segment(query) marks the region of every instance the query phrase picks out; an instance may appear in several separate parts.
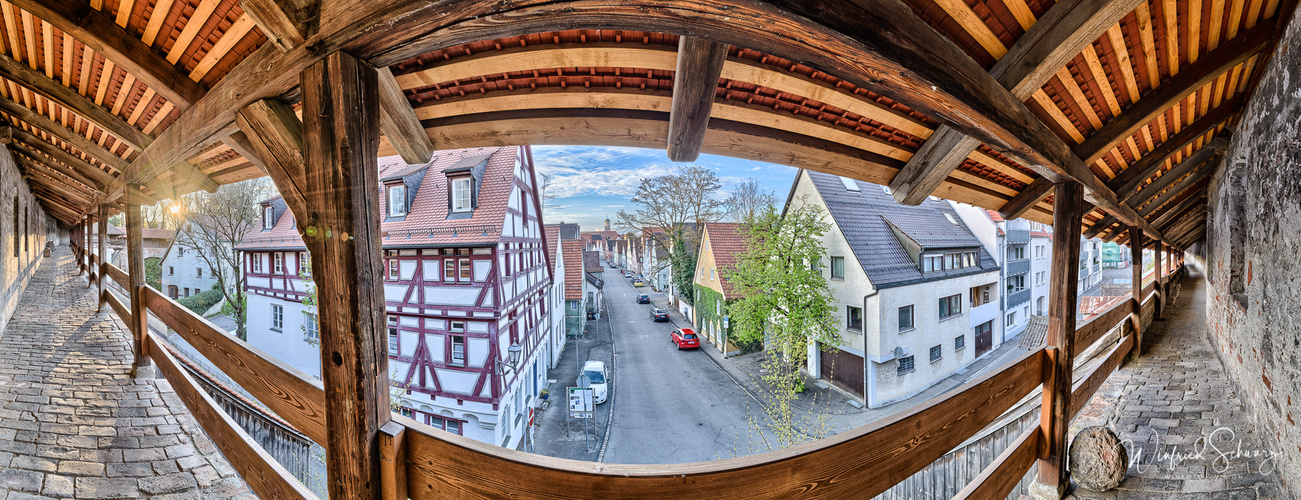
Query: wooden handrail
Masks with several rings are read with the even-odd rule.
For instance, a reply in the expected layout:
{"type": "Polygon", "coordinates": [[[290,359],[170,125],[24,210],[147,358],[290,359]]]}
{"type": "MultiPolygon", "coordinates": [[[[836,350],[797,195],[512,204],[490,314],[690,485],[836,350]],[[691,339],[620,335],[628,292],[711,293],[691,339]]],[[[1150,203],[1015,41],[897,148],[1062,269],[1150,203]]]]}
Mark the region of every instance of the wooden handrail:
{"type": "Polygon", "coordinates": [[[170,383],[177,396],[181,399],[199,424],[253,492],[262,498],[316,498],[314,494],[295,478],[242,429],[181,367],[166,345],[160,341],[154,332],[150,332],[145,336],[149,343],[148,351],[159,370],[170,383]]]}
{"type": "Polygon", "coordinates": [[[409,492],[437,492],[439,496],[549,498],[568,498],[579,492],[584,496],[607,498],[646,498],[670,494],[675,498],[763,498],[799,496],[870,497],[879,494],[933,462],[1005,412],[1043,382],[1044,350],[1028,352],[1008,366],[905,412],[829,438],[755,456],[708,462],[666,465],[614,465],[544,457],[505,449],[438,430],[406,418],[394,417],[407,428],[403,438],[409,492]]]}
{"type": "Polygon", "coordinates": [[[1079,354],[1093,345],[1096,341],[1104,336],[1119,324],[1127,320],[1132,311],[1132,306],[1130,300],[1123,300],[1104,313],[1096,317],[1088,323],[1077,328],[1073,348],[1073,356],[1079,354]]]}
{"type": "Polygon", "coordinates": [[[1076,382],[1073,388],[1068,415],[1073,418],[1086,405],[1093,395],[1129,353],[1134,345],[1135,335],[1126,335],[1119,344],[1112,348],[1105,357],[1103,362],[1096,366],[1085,376],[1076,382]]]}
{"type": "Polygon", "coordinates": [[[131,323],[131,314],[128,308],[119,300],[117,296],[108,290],[104,290],[101,298],[105,302],[109,304],[111,308],[125,324],[130,325],[131,323]]]}
{"type": "Polygon", "coordinates": [[[317,443],[326,443],[325,418],[325,399],[323,387],[320,382],[217,328],[205,319],[150,287],[141,287],[145,306],[169,327],[174,330],[213,364],[272,411],[317,443]]]}
{"type": "Polygon", "coordinates": [[[126,290],[130,290],[131,288],[128,275],[120,269],[110,263],[101,264],[102,273],[110,277],[121,287],[126,290]]]}
{"type": "Polygon", "coordinates": [[[955,500],[1005,498],[1016,486],[1029,468],[1035,463],[1043,429],[1039,426],[1031,426],[1014,441],[987,467],[954,497],[955,500]]]}

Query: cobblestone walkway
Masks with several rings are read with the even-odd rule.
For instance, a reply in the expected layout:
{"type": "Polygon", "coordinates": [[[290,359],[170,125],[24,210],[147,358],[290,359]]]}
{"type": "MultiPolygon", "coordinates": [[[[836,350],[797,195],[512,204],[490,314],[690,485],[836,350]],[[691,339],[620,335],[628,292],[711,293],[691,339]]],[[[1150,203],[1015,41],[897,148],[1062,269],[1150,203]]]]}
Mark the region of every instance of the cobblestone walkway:
{"type": "Polygon", "coordinates": [[[1278,484],[1274,466],[1257,436],[1207,339],[1204,302],[1204,282],[1200,277],[1187,279],[1177,303],[1167,312],[1165,321],[1154,321],[1145,335],[1143,356],[1114,373],[1072,424],[1071,434],[1088,425],[1107,425],[1117,432],[1129,451],[1130,466],[1126,480],[1116,490],[1100,493],[1076,488],[1074,496],[1081,499],[1140,499],[1163,498],[1196,499],[1230,499],[1285,498],[1278,484]]]}
{"type": "Polygon", "coordinates": [[[129,376],[131,353],[127,331],[106,305],[103,313],[96,315],[96,288],[87,289],[85,276],[75,276],[75,263],[66,247],[60,247],[53,258],[46,259],[30,283],[10,323],[0,337],[0,499],[39,498],[107,499],[112,498],[252,498],[243,482],[195,422],[165,380],[134,380],[129,376]]]}

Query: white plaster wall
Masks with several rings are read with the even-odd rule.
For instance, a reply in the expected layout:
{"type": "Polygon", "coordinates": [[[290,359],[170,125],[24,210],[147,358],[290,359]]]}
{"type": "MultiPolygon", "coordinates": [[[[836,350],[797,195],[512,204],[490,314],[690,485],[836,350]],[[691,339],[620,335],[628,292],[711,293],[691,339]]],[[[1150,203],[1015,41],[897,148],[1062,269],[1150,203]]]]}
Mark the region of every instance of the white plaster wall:
{"type": "Polygon", "coordinates": [[[301,303],[268,297],[251,292],[248,296],[248,311],[247,332],[249,344],[282,361],[312,376],[320,377],[321,360],[319,348],[307,344],[304,340],[303,324],[305,307],[301,303]],[[272,303],[284,306],[284,328],[280,331],[271,330],[271,307],[272,303]]]}
{"type": "Polygon", "coordinates": [[[186,248],[184,256],[180,256],[180,245],[175,245],[161,264],[162,276],[161,281],[163,294],[167,293],[169,285],[176,285],[179,290],[179,297],[185,297],[184,288],[198,289],[199,292],[190,291],[192,295],[212,289],[218,282],[210,267],[194,250],[186,248]],[[196,268],[203,268],[203,277],[197,276],[196,268]],[[169,267],[173,270],[174,274],[169,274],[169,267]]]}

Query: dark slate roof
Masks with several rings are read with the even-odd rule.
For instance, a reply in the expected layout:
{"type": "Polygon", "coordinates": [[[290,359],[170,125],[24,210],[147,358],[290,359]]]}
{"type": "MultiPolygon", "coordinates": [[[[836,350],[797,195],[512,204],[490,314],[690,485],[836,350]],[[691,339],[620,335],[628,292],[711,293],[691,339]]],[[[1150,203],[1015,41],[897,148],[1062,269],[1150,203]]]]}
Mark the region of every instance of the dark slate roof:
{"type": "Polygon", "coordinates": [[[559,231],[559,239],[564,240],[576,240],[580,238],[580,229],[578,224],[572,223],[562,223],[555,224],[548,224],[545,226],[549,228],[556,227],[559,231]]]}
{"type": "Polygon", "coordinates": [[[981,243],[947,203],[928,198],[916,207],[898,204],[880,186],[862,181],[848,180],[857,184],[859,191],[849,191],[839,176],[813,171],[806,171],[873,285],[878,288],[889,288],[998,270],[998,264],[983,248],[981,243]],[[979,266],[958,270],[923,274],[893,230],[891,225],[925,249],[969,248],[979,252],[979,266]]]}

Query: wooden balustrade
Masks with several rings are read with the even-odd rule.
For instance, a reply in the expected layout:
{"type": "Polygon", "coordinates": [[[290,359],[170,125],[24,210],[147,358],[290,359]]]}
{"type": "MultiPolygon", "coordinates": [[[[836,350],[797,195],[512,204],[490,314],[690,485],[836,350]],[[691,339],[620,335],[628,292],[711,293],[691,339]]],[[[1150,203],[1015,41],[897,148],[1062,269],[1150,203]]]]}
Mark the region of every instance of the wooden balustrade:
{"type": "Polygon", "coordinates": [[[123,304],[117,296],[108,290],[106,290],[101,293],[101,301],[108,303],[124,324],[131,325],[131,315],[130,310],[127,305],[123,304]]]}
{"type": "Polygon", "coordinates": [[[236,338],[225,333],[202,317],[146,285],[140,289],[145,302],[145,307],[176,332],[213,364],[263,404],[312,440],[321,443],[325,443],[325,395],[320,382],[236,338]]]}
{"type": "Polygon", "coordinates": [[[147,349],[158,370],[171,384],[174,391],[200,425],[249,487],[261,498],[316,498],[313,494],[245,432],[197,383],[180,365],[167,345],[152,331],[145,336],[149,344],[147,349]]]}
{"type": "Polygon", "coordinates": [[[1127,320],[1132,312],[1132,307],[1129,301],[1125,300],[1077,329],[1073,346],[1074,354],[1078,355],[1090,347],[1119,324],[1127,320]]]}
{"type": "Polygon", "coordinates": [[[1042,427],[1032,426],[1026,430],[1013,442],[988,466],[962,490],[955,496],[955,500],[1005,498],[1018,483],[1035,462],[1042,435],[1042,427]]]}
{"type": "Polygon", "coordinates": [[[107,275],[124,290],[130,290],[131,288],[128,275],[125,272],[113,265],[108,263],[101,264],[102,274],[107,275]]]}
{"type": "Polygon", "coordinates": [[[1127,335],[1122,338],[1120,343],[1113,347],[1103,359],[1103,362],[1096,366],[1086,375],[1075,383],[1073,389],[1068,411],[1068,415],[1073,418],[1084,407],[1106,379],[1120,364],[1133,348],[1135,341],[1135,335],[1127,335]]]}

